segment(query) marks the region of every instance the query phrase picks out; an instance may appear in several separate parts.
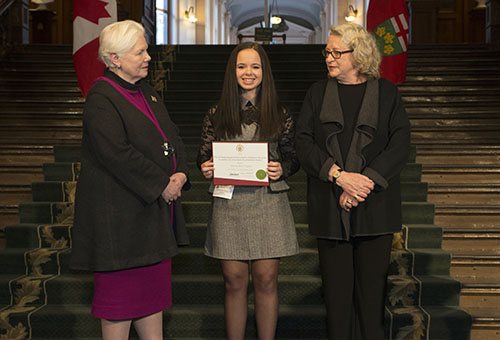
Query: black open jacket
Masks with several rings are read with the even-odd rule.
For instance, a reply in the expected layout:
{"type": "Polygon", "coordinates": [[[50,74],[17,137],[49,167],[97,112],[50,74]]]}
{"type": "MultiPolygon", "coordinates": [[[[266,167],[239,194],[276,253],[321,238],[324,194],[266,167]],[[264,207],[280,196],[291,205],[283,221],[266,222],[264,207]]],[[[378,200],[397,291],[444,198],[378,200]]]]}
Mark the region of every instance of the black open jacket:
{"type": "MultiPolygon", "coordinates": [[[[175,224],[171,224],[171,208],[161,196],[174,170],[174,160],[165,156],[162,149],[163,137],[150,120],[106,81],[98,81],[88,93],[83,114],[83,129],[81,163],[81,172],[78,180],[75,203],[75,220],[73,230],[71,268],[95,271],[111,271],[153,264],[178,254],[177,244],[187,244],[188,240],[180,200],[175,203],[175,224]]],[[[104,75],[128,90],[140,88],[169,141],[175,147],[177,171],[188,175],[186,154],[176,126],[170,119],[161,97],[143,79],[135,85],[128,83],[107,69],[104,75]]]]}
{"type": "Polygon", "coordinates": [[[410,124],[403,103],[396,86],[385,79],[369,80],[367,86],[345,163],[342,158],[337,136],[342,131],[344,120],[335,79],[330,79],[313,84],[306,95],[296,126],[296,141],[297,155],[308,176],[308,212],[310,234],[320,238],[347,240],[352,237],[393,233],[401,229],[401,210],[400,173],[407,161],[410,144],[410,124]],[[362,173],[374,181],[377,185],[365,202],[347,213],[340,207],[339,198],[342,192],[341,188],[328,180],[328,171],[335,162],[346,171],[362,173]]]}

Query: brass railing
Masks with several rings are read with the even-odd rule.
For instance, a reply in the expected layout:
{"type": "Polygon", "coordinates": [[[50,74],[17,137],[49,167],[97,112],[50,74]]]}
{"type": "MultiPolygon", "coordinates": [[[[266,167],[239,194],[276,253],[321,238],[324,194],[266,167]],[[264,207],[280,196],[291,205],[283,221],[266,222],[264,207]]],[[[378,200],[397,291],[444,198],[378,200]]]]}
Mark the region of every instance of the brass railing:
{"type": "Polygon", "coordinates": [[[153,61],[150,65],[149,79],[151,84],[158,93],[164,98],[164,93],[167,89],[167,82],[170,78],[170,73],[173,69],[173,65],[176,58],[177,50],[177,46],[173,45],[163,45],[159,51],[155,51],[155,55],[153,55],[153,61]]]}

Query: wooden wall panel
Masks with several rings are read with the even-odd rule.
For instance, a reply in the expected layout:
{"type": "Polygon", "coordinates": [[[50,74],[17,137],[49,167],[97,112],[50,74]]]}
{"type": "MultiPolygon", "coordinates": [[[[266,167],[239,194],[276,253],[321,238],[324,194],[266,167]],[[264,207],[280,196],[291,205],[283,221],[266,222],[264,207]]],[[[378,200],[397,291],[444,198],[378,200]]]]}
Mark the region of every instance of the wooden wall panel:
{"type": "Polygon", "coordinates": [[[409,6],[411,25],[411,44],[441,43],[451,43],[484,42],[485,23],[485,8],[476,8],[477,4],[475,0],[406,0],[409,6]]]}
{"type": "Polygon", "coordinates": [[[437,42],[437,21],[438,5],[437,1],[429,0],[407,0],[410,17],[410,44],[418,44],[433,43],[437,42]]]}

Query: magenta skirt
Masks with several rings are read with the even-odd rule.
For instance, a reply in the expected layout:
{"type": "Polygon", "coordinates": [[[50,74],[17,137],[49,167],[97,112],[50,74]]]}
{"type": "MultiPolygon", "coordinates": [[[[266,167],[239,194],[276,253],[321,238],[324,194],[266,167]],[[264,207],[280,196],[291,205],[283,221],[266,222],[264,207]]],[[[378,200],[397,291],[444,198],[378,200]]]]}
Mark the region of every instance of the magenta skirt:
{"type": "Polygon", "coordinates": [[[112,320],[121,320],[138,318],[159,312],[170,307],[172,303],[171,284],[171,260],[168,259],[154,265],[109,272],[94,272],[94,295],[91,314],[96,318],[112,320]]]}

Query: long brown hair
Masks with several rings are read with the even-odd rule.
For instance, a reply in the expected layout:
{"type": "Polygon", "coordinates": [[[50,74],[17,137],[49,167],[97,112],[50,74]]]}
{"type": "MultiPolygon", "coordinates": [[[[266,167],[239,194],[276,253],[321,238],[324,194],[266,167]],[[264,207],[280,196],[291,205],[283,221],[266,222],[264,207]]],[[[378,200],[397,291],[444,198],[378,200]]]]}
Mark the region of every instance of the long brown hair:
{"type": "Polygon", "coordinates": [[[219,137],[232,138],[242,133],[240,114],[241,107],[240,100],[240,91],[236,75],[236,65],[238,53],[243,50],[248,49],[253,49],[259,54],[261,62],[263,76],[260,90],[257,96],[257,105],[260,109],[258,122],[259,126],[259,139],[268,141],[274,138],[280,133],[284,118],[283,110],[276,90],[268,56],[262,47],[258,43],[247,42],[239,45],[233,49],[226,66],[225,76],[220,101],[219,99],[214,118],[215,132],[219,137]]]}

